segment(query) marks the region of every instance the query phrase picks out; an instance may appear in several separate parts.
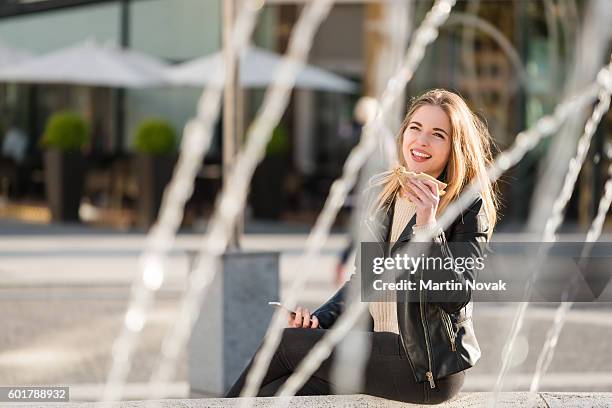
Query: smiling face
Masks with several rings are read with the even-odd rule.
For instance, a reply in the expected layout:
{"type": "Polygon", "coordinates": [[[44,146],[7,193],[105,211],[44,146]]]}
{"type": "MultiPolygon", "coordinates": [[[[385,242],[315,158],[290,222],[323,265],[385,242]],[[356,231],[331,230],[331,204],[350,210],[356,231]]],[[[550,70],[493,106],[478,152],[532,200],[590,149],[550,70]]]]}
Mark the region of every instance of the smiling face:
{"type": "Polygon", "coordinates": [[[450,119],[444,110],[437,106],[431,105],[423,105],[416,110],[410,119],[403,134],[402,148],[402,152],[407,169],[414,172],[424,172],[436,178],[442,173],[450,157],[452,129],[450,119]]]}

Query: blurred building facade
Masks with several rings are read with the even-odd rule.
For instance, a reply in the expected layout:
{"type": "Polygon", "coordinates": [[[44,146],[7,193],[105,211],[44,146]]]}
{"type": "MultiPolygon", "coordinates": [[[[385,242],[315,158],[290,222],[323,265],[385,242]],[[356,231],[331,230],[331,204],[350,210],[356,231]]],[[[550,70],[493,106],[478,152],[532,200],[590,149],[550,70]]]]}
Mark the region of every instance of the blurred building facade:
{"type": "MultiPolygon", "coordinates": [[[[549,5],[539,2],[509,1],[459,1],[450,19],[441,30],[439,39],[431,46],[406,92],[406,100],[428,88],[443,87],[460,92],[486,121],[499,148],[503,150],[513,142],[515,134],[551,110],[560,99],[575,56],[573,49],[585,11],[583,2],[565,2],[549,5]]],[[[60,48],[90,38],[122,44],[173,62],[180,62],[217,51],[221,46],[221,0],[47,0],[35,2],[5,1],[0,3],[0,38],[11,45],[40,53],[60,48]]],[[[124,91],[124,103],[119,105],[121,91],[99,88],[87,93],[79,87],[22,85],[6,84],[3,105],[17,116],[33,142],[38,138],[47,117],[60,106],[80,109],[91,123],[94,131],[93,149],[111,154],[130,150],[130,138],[136,125],[147,116],[165,116],[179,131],[194,112],[200,89],[168,88],[124,91]]],[[[295,89],[283,122],[290,139],[284,186],[286,191],[285,210],[295,211],[320,209],[332,181],[340,175],[343,164],[350,150],[358,141],[360,130],[353,117],[353,109],[358,97],[295,89]]],[[[361,84],[364,93],[375,97],[380,90],[375,84],[383,66],[371,64],[373,57],[390,44],[388,15],[384,3],[343,0],[338,2],[318,31],[309,58],[310,63],[333,71],[361,84]]],[[[568,220],[586,225],[596,210],[610,161],[604,153],[606,142],[612,139],[612,115],[608,113],[598,130],[568,211],[568,220]]],[[[540,163],[544,160],[549,142],[544,142],[501,179],[502,223],[520,223],[526,219],[540,163]]],[[[303,0],[269,0],[264,7],[254,37],[255,44],[281,53],[285,51],[292,28],[304,4],[303,0]]],[[[405,8],[408,29],[417,26],[433,1],[419,0],[405,8]]],[[[263,97],[263,90],[245,90],[245,120],[253,117],[263,97]]],[[[219,161],[221,140],[218,136],[207,160],[214,163],[219,161]]]]}

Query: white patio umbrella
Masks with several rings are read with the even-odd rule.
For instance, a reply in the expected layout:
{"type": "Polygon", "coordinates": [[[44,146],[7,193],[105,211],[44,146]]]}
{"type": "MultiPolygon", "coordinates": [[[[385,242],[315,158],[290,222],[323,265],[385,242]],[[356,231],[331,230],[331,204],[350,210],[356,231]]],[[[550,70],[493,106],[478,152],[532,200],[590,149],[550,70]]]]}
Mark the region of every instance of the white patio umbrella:
{"type": "Polygon", "coordinates": [[[11,47],[2,41],[0,41],[0,68],[9,66],[14,64],[21,63],[28,59],[32,58],[32,54],[26,51],[11,47]]]}
{"type": "Polygon", "coordinates": [[[87,41],[37,57],[0,69],[0,81],[11,82],[44,83],[76,84],[94,86],[123,87],[142,87],[160,85],[164,84],[164,79],[168,65],[159,59],[131,50],[122,49],[113,45],[102,45],[93,41],[87,41]]]}
{"type": "MultiPolygon", "coordinates": [[[[255,47],[250,47],[241,54],[240,65],[240,83],[242,87],[249,88],[265,87],[271,84],[282,59],[281,55],[255,47]]],[[[222,62],[222,51],[211,55],[205,56],[171,67],[168,71],[168,81],[175,85],[202,87],[207,84],[211,75],[222,62]]],[[[357,86],[352,82],[338,75],[314,66],[308,65],[301,70],[296,79],[296,88],[323,90],[346,93],[352,93],[357,91],[357,86]]]]}

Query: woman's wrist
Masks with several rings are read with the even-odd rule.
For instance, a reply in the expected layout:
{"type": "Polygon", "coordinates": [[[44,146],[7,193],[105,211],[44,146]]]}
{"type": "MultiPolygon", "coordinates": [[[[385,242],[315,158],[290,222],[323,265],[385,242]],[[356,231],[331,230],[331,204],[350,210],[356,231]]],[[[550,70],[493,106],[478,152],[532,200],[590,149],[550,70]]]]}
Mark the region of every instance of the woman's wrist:
{"type": "Polygon", "coordinates": [[[415,226],[418,228],[423,228],[427,226],[431,226],[436,224],[437,223],[436,219],[435,214],[432,213],[428,214],[418,214],[417,212],[416,217],[416,221],[415,226]]]}
{"type": "Polygon", "coordinates": [[[426,231],[431,230],[436,228],[437,224],[436,220],[435,219],[433,220],[423,224],[419,224],[418,222],[412,227],[413,231],[426,231]]]}
{"type": "Polygon", "coordinates": [[[429,222],[426,224],[419,225],[417,224],[412,226],[412,235],[413,233],[412,239],[416,242],[426,242],[430,240],[424,240],[424,235],[426,235],[437,229],[437,223],[435,220],[429,222]]]}

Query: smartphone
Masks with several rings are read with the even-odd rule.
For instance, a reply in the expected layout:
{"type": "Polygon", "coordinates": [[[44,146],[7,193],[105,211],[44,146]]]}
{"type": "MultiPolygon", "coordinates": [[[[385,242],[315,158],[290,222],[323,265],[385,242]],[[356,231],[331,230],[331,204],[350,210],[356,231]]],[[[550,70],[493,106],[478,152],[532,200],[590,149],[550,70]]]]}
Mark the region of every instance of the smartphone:
{"type": "Polygon", "coordinates": [[[286,311],[291,314],[292,317],[295,317],[296,313],[295,311],[291,310],[284,306],[279,302],[268,302],[269,305],[282,309],[286,311]]]}
{"type": "MultiPolygon", "coordinates": [[[[268,302],[269,305],[282,309],[291,314],[291,315],[294,319],[296,315],[296,312],[286,307],[279,302],[268,302]]],[[[312,318],[311,316],[311,320],[312,322],[312,318]]]]}

